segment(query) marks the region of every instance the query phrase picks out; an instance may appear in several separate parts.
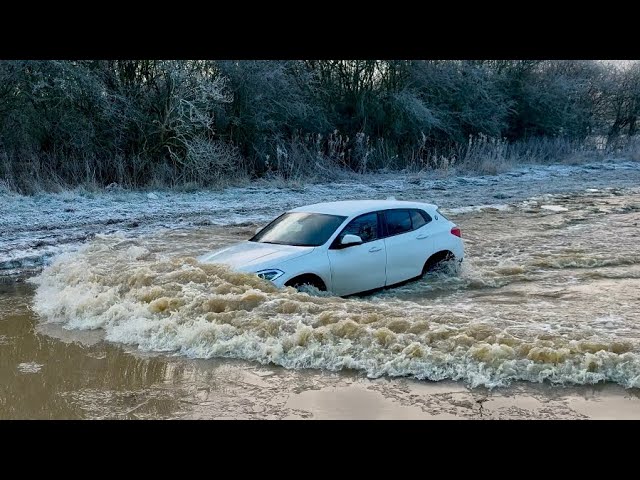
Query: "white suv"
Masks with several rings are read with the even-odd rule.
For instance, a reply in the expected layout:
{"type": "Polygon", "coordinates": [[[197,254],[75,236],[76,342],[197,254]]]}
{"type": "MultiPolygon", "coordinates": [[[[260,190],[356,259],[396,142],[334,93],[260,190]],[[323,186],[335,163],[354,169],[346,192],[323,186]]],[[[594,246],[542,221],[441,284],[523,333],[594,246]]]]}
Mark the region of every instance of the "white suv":
{"type": "Polygon", "coordinates": [[[287,286],[299,287],[306,284],[343,296],[375,290],[422,277],[426,272],[452,258],[462,262],[464,250],[460,229],[441,214],[435,204],[392,200],[362,200],[321,203],[297,208],[286,212],[261,229],[250,240],[200,256],[198,260],[204,263],[219,263],[229,265],[237,271],[252,272],[280,287],[287,286]]]}

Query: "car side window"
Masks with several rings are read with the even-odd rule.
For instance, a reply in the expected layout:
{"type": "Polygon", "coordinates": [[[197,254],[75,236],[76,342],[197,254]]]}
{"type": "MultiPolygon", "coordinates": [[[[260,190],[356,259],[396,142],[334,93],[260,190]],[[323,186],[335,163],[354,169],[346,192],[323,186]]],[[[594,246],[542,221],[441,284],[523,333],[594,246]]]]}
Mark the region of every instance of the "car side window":
{"type": "Polygon", "coordinates": [[[414,230],[420,228],[430,222],[431,220],[430,216],[425,212],[419,210],[413,209],[415,210],[410,210],[411,214],[412,225],[414,230]]]}
{"type": "Polygon", "coordinates": [[[385,211],[385,217],[387,228],[387,235],[390,236],[401,234],[412,230],[412,222],[410,214],[408,210],[402,210],[398,209],[396,210],[389,210],[385,211]]]}
{"type": "Polygon", "coordinates": [[[363,243],[369,242],[378,239],[378,216],[376,212],[359,216],[352,220],[344,229],[337,238],[338,244],[346,234],[358,235],[362,239],[363,243]]]}

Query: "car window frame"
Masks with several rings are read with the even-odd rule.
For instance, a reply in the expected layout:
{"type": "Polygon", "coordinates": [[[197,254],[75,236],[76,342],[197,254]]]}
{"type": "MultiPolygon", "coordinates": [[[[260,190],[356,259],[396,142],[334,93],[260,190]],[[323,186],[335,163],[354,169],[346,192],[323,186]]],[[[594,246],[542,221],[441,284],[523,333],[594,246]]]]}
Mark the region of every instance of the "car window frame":
{"type": "MultiPolygon", "coordinates": [[[[423,218],[425,220],[425,224],[419,227],[413,229],[413,230],[417,230],[427,225],[433,221],[433,219],[429,213],[424,210],[417,208],[411,208],[408,210],[414,210],[418,212],[423,218]]],[[[412,226],[413,224],[413,217],[412,219],[412,226]]]]}
{"type": "Polygon", "coordinates": [[[335,237],[331,242],[329,249],[341,249],[339,242],[338,244],[339,239],[343,233],[352,222],[364,216],[375,214],[377,215],[377,238],[372,240],[364,241],[359,245],[362,245],[383,239],[383,233],[382,224],[384,220],[382,215],[380,211],[370,211],[356,216],[348,220],[344,226],[335,237]]]}
{"type": "Polygon", "coordinates": [[[433,218],[425,211],[419,208],[407,207],[403,207],[399,208],[391,208],[379,211],[379,218],[382,217],[383,221],[383,236],[380,238],[389,238],[410,233],[426,226],[433,221],[433,218]],[[386,216],[387,211],[403,210],[408,212],[411,223],[412,228],[409,230],[391,235],[390,236],[386,216]],[[419,227],[415,228],[413,225],[413,219],[410,212],[413,210],[417,211],[421,215],[426,223],[419,227]]]}

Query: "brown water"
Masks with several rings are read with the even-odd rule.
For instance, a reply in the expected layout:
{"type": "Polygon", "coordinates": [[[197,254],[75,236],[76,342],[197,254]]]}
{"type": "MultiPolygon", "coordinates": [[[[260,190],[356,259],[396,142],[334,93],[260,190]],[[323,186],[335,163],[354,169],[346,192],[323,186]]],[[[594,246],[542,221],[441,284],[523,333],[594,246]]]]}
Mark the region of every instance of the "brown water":
{"type": "Polygon", "coordinates": [[[30,284],[0,285],[0,418],[587,418],[638,418],[640,403],[637,392],[640,385],[640,228],[640,193],[636,190],[604,190],[534,199],[501,209],[488,208],[448,215],[462,227],[468,257],[460,274],[435,276],[367,297],[347,299],[277,289],[256,278],[197,263],[193,258],[211,249],[246,238],[255,228],[208,226],[160,233],[134,239],[114,235],[97,237],[78,252],[61,257],[30,284]]]}

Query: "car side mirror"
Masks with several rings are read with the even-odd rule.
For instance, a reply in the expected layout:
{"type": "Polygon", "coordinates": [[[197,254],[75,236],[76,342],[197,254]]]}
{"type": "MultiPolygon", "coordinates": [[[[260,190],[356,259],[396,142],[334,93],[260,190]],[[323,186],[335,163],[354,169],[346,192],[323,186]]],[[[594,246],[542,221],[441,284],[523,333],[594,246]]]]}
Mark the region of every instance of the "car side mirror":
{"type": "Polygon", "coordinates": [[[341,247],[345,247],[357,245],[362,244],[363,242],[360,236],[351,234],[345,234],[340,243],[341,247]]]}

